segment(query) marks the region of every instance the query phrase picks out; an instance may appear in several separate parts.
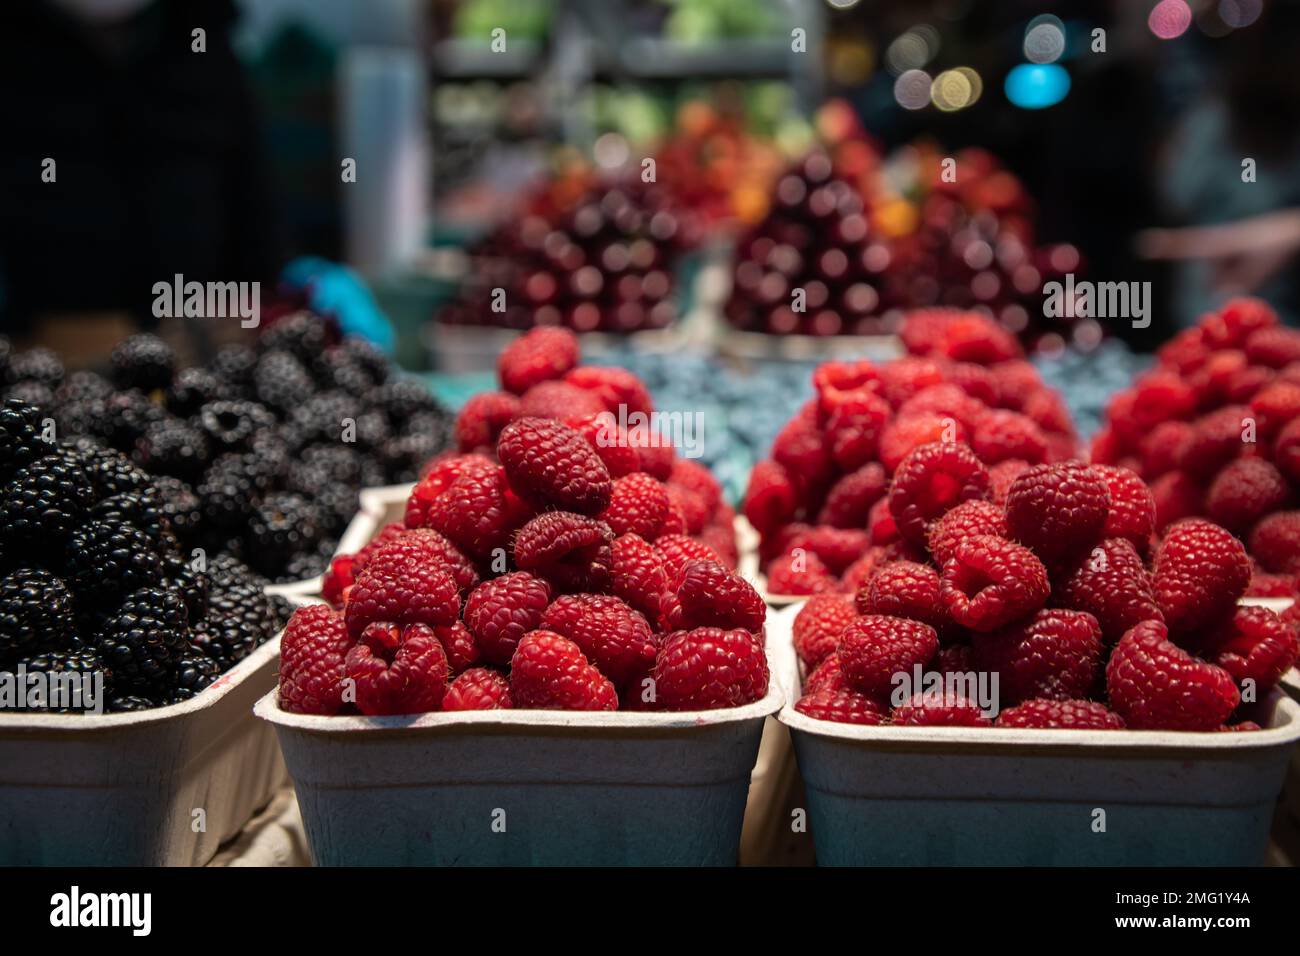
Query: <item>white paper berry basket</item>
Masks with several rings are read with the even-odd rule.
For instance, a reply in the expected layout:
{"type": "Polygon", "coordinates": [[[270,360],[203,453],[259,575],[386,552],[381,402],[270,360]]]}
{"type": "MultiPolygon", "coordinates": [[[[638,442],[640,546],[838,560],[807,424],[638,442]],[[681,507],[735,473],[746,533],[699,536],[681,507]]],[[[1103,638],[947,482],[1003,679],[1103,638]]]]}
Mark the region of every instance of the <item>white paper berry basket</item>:
{"type": "MultiPolygon", "coordinates": [[[[792,645],[771,648],[771,659],[790,695],[778,719],[790,729],[807,799],[808,821],[819,865],[1031,865],[1204,866],[1257,865],[1264,861],[1272,816],[1292,751],[1300,735],[1300,705],[1276,690],[1266,703],[1272,714],[1265,729],[1257,732],[1188,734],[1175,732],[865,726],[815,720],[793,709],[800,695],[798,664],[792,645]]],[[[777,611],[778,631],[788,633],[800,605],[777,611]]]]}
{"type": "MultiPolygon", "coordinates": [[[[275,685],[279,653],[279,635],[256,650],[190,701],[141,712],[94,714],[40,714],[0,712],[0,865],[83,866],[196,866],[204,864],[269,801],[288,776],[273,732],[252,714],[253,703],[275,685]]],[[[306,598],[288,598],[294,604],[312,603],[306,598]]]]}

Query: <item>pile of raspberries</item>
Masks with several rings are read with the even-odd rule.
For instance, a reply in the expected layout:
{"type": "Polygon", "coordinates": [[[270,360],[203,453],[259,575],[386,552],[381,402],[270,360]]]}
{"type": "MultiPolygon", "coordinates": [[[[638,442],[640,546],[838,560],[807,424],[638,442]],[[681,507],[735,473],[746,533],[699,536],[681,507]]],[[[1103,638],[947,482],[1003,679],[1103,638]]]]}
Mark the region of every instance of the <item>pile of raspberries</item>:
{"type": "Polygon", "coordinates": [[[1077,457],[1078,444],[1068,410],[1058,394],[1044,385],[1014,336],[982,314],[937,308],[910,313],[900,332],[909,356],[880,364],[864,361],[823,363],[812,374],[816,393],[779,432],[768,458],[752,469],[743,512],[762,538],[760,555],[770,594],[793,595],[858,591],[877,565],[892,559],[925,559],[918,543],[896,526],[887,493],[908,456],[919,447],[936,442],[967,445],[988,469],[988,488],[1003,495],[1012,481],[1029,467],[1077,457]]]}
{"type": "Polygon", "coordinates": [[[997,727],[1207,731],[1260,729],[1248,716],[1300,654],[1300,615],[1294,607],[1282,616],[1261,607],[1237,607],[1250,582],[1251,566],[1243,544],[1227,530],[1201,518],[1183,518],[1155,539],[1156,502],[1140,476],[1123,467],[1069,461],[1029,465],[1005,486],[966,442],[931,442],[909,452],[896,469],[885,504],[902,542],[896,553],[882,558],[853,594],[818,593],[797,613],[792,638],[807,675],[795,709],[814,718],[861,724],[988,726],[994,721],[973,697],[971,676],[998,674],[997,727]],[[896,676],[916,672],[945,676],[912,693],[896,676]]]}
{"type": "Polygon", "coordinates": [[[1294,597],[1300,580],[1300,330],[1280,326],[1276,313],[1260,299],[1238,299],[1176,336],[1158,352],[1157,365],[1109,402],[1106,425],[1092,441],[1092,461],[1124,465],[1150,481],[1156,504],[1156,528],[1160,530],[1187,516],[1207,517],[1245,540],[1256,567],[1249,593],[1254,596],[1294,597]]]}
{"type": "Polygon", "coordinates": [[[499,357],[500,390],[467,402],[455,427],[462,452],[436,458],[409,496],[403,523],[386,526],[362,552],[334,558],[323,585],[328,604],[302,608],[292,618],[281,641],[280,705],[296,713],[377,715],[510,708],[525,709],[690,711],[739,706],[765,697],[770,679],[764,644],[765,604],[753,587],[733,572],[736,554],[730,510],[710,473],[651,436],[617,429],[619,405],[649,413],[651,403],[642,382],[621,369],[579,367],[576,339],[564,330],[543,327],[515,340],[499,357]]]}

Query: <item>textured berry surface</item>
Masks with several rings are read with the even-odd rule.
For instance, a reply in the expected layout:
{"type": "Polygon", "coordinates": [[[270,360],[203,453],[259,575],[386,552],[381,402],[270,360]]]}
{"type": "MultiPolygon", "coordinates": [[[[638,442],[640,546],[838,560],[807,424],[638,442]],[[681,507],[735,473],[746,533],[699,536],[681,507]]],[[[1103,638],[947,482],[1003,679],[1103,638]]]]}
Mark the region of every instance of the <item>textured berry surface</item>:
{"type": "Polygon", "coordinates": [[[957,624],[975,631],[987,632],[995,630],[1032,613],[1042,607],[1050,592],[1047,571],[1037,557],[1027,548],[1006,540],[985,535],[969,537],[958,546],[952,558],[945,564],[942,575],[941,596],[949,615],[957,624]]]}
{"type": "Polygon", "coordinates": [[[925,623],[940,633],[952,626],[941,600],[941,582],[939,573],[930,566],[908,561],[896,561],[885,564],[876,571],[865,588],[854,597],[858,613],[908,618],[925,623]]]}
{"type": "Polygon", "coordinates": [[[1091,549],[1101,537],[1110,511],[1111,500],[1106,478],[1080,462],[1062,462],[1055,464],[1034,466],[1022,473],[1010,487],[1006,504],[1006,516],[1009,533],[1016,540],[1028,546],[1047,563],[1054,564],[1069,560],[1091,549]]]}
{"type": "Polygon", "coordinates": [[[721,557],[708,545],[698,539],[682,534],[664,536],[654,541],[654,549],[659,555],[669,584],[676,580],[689,562],[697,560],[704,560],[722,564],[721,557]]]}
{"type": "Polygon", "coordinates": [[[652,672],[657,708],[670,711],[698,710],[739,706],[762,699],[768,692],[769,672],[765,651],[759,639],[747,630],[705,627],[671,633],[665,637],[652,672]]]}
{"type": "Polygon", "coordinates": [[[1012,704],[1034,698],[1065,700],[1086,697],[1099,673],[1102,646],[1100,626],[1092,615],[1078,611],[1044,609],[1030,619],[989,634],[975,634],[972,641],[974,663],[979,670],[998,674],[1001,701],[1012,704]]]}
{"type": "Polygon", "coordinates": [[[485,661],[492,664],[505,665],[509,663],[521,638],[529,632],[538,629],[551,597],[551,589],[546,581],[526,572],[515,572],[483,582],[467,598],[464,610],[464,622],[473,634],[485,661]]]}
{"type": "Polygon", "coordinates": [[[1244,534],[1260,519],[1285,507],[1291,499],[1291,491],[1285,478],[1273,464],[1258,458],[1242,458],[1228,464],[1216,476],[1206,492],[1205,508],[1209,519],[1234,533],[1244,534]]]}
{"type": "Polygon", "coordinates": [[[545,327],[539,327],[515,339],[498,356],[497,370],[503,387],[514,394],[522,394],[538,383],[561,378],[577,364],[579,353],[578,339],[568,330],[545,327]]]}
{"type": "Polygon", "coordinates": [[[666,486],[647,474],[638,472],[613,481],[609,505],[600,515],[600,519],[610,526],[615,535],[635,534],[646,540],[652,540],[657,537],[667,515],[669,507],[669,496],[666,486]]]}
{"type": "Polygon", "coordinates": [[[1231,676],[1226,670],[1194,657],[1170,641],[1166,627],[1159,622],[1149,621],[1138,624],[1124,636],[1113,651],[1106,669],[1107,692],[1112,707],[1131,729],[1211,731],[1223,724],[1239,702],[1239,694],[1231,676]]]}
{"type": "Polygon", "coordinates": [[[386,552],[387,560],[374,559],[361,574],[349,592],[345,613],[349,634],[358,639],[366,627],[373,623],[405,625],[424,624],[431,627],[450,626],[458,620],[460,609],[459,592],[454,578],[440,561],[394,552],[386,552]]]}
{"type": "Polygon", "coordinates": [[[578,645],[560,635],[544,630],[536,630],[524,636],[515,650],[511,665],[511,694],[516,707],[530,709],[613,710],[618,708],[618,696],[613,684],[594,666],[588,662],[578,645]]]}
{"type": "Polygon", "coordinates": [[[540,629],[554,632],[574,642],[591,662],[618,687],[622,687],[632,678],[646,675],[655,662],[657,648],[651,626],[642,615],[617,598],[604,595],[579,594],[559,596],[543,613],[540,629]]]}
{"type": "Polygon", "coordinates": [[[1149,574],[1132,543],[1126,537],[1103,540],[1070,572],[1059,579],[1051,597],[1054,604],[1087,612],[1100,623],[1104,642],[1112,645],[1137,623],[1144,620],[1164,620],[1156,601],[1149,574]]]}
{"type": "Polygon", "coordinates": [[[1127,538],[1141,554],[1146,554],[1155,528],[1156,512],[1155,500],[1149,488],[1139,475],[1127,468],[1103,464],[1090,467],[1106,481],[1110,499],[1110,506],[1102,532],[1104,538],[1127,538]]]}
{"type": "Polygon", "coordinates": [[[794,647],[801,661],[809,668],[815,667],[836,649],[843,630],[858,616],[853,601],[849,596],[834,594],[813,595],[800,609],[792,625],[794,647]]]}
{"type": "Polygon", "coordinates": [[[668,585],[663,559],[655,548],[637,535],[630,534],[617,537],[611,544],[611,592],[629,605],[643,614],[648,621],[655,622],[659,620],[668,585]]]}
{"type": "Polygon", "coordinates": [[[891,715],[891,723],[901,726],[952,726],[979,727],[992,725],[992,721],[983,714],[978,704],[959,694],[946,691],[934,692],[922,692],[915,694],[905,703],[895,708],[891,715]]]}
{"type": "Polygon", "coordinates": [[[598,520],[563,511],[554,511],[538,515],[521,528],[515,538],[514,554],[517,565],[546,579],[558,590],[572,592],[583,591],[598,592],[606,590],[609,584],[612,559],[610,545],[614,536],[608,526],[598,520]]]}
{"type": "Polygon", "coordinates": [[[609,505],[612,485],[604,463],[580,433],[560,422],[535,418],[522,418],[514,421],[503,430],[498,441],[497,450],[511,489],[523,499],[538,508],[552,508],[588,515],[598,514],[609,505]]]}
{"type": "Polygon", "coordinates": [[[1231,616],[1238,601],[1249,585],[1251,572],[1249,559],[1241,542],[1224,529],[1202,519],[1187,519],[1170,527],[1155,554],[1152,575],[1155,597],[1171,634],[1177,640],[1215,626],[1231,616]]]}
{"type": "Polygon", "coordinates": [[[888,483],[883,467],[874,461],[840,477],[827,493],[826,499],[817,517],[817,523],[842,528],[866,528],[872,506],[883,499],[888,483]]]}
{"type": "Polygon", "coordinates": [[[900,533],[908,540],[925,545],[929,525],[962,501],[987,498],[989,494],[988,471],[968,446],[951,442],[935,442],[920,446],[900,464],[895,474],[889,497],[889,510],[900,533]]]}
{"type": "Polygon", "coordinates": [[[971,500],[957,505],[932,524],[927,535],[927,546],[935,561],[941,566],[953,555],[957,547],[964,539],[976,535],[990,535],[1004,538],[1008,535],[1004,511],[999,505],[983,500],[971,500]]]}
{"type": "Polygon", "coordinates": [[[438,709],[446,691],[448,676],[448,665],[444,650],[433,629],[425,624],[396,625],[377,623],[368,626],[357,643],[347,651],[344,666],[346,677],[354,682],[357,708],[361,713],[374,716],[419,713],[438,709]]]}
{"type": "Polygon", "coordinates": [[[504,473],[500,468],[475,469],[464,472],[454,479],[445,491],[429,502],[424,523],[441,533],[467,554],[478,559],[489,559],[495,549],[507,547],[512,533],[524,516],[518,501],[512,498],[504,473]]]}
{"type": "Polygon", "coordinates": [[[814,554],[802,553],[797,555],[781,555],[767,566],[767,590],[769,594],[788,595],[810,595],[837,590],[838,581],[827,566],[814,554]]]}
{"type": "Polygon", "coordinates": [[[821,690],[802,696],[794,706],[797,711],[815,719],[864,725],[878,725],[887,721],[888,710],[866,696],[851,690],[821,690]]]}
{"type": "Polygon", "coordinates": [[[896,675],[905,674],[911,677],[914,667],[927,665],[938,650],[938,639],[934,629],[917,621],[882,615],[865,615],[851,622],[842,632],[837,651],[840,667],[845,678],[854,689],[876,700],[885,701],[893,688],[896,675]]]}
{"type": "Polygon", "coordinates": [[[1275,513],[1261,520],[1252,531],[1249,539],[1251,552],[1266,570],[1276,573],[1300,573],[1300,511],[1292,510],[1275,513]]]}
{"type": "Polygon", "coordinates": [[[1239,685],[1249,680],[1254,682],[1257,697],[1275,685],[1283,674],[1294,665],[1300,652],[1300,639],[1295,630],[1273,611],[1262,607],[1239,607],[1234,615],[1232,621],[1206,640],[1206,658],[1227,671],[1239,685]]]}
{"type": "Polygon", "coordinates": [[[1040,728],[1094,730],[1123,729],[1125,725],[1123,719],[1103,704],[1088,700],[1060,700],[1034,699],[1000,711],[995,726],[1011,728],[1040,728]]]}
{"type": "Polygon", "coordinates": [[[510,709],[514,706],[508,679],[498,671],[488,668],[472,668],[463,672],[451,682],[442,700],[441,709],[445,711],[462,711],[510,709]]]}
{"type": "Polygon", "coordinates": [[[755,589],[744,579],[716,562],[700,560],[688,562],[672,582],[663,605],[663,628],[670,631],[689,630],[700,627],[715,627],[725,629],[740,628],[754,632],[762,631],[766,613],[766,605],[755,589]]]}
{"type": "Polygon", "coordinates": [[[72,642],[74,631],[74,599],[64,580],[41,568],[20,568],[0,580],[0,664],[5,659],[56,647],[66,647],[72,642]]]}

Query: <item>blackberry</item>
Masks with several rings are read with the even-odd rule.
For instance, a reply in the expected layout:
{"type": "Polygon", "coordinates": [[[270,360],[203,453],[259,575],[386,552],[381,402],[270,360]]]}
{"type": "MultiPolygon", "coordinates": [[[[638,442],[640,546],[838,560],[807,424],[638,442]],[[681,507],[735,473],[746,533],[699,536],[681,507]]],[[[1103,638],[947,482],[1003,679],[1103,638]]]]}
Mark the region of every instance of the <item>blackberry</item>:
{"type": "Polygon", "coordinates": [[[4,535],[15,548],[30,547],[45,555],[57,555],[73,529],[85,515],[95,500],[94,487],[79,456],[64,449],[58,449],[18,470],[9,482],[0,501],[0,523],[4,535]]]}
{"type": "Polygon", "coordinates": [[[137,389],[115,393],[105,401],[95,423],[94,434],[104,439],[107,443],[121,452],[129,454],[150,425],[165,420],[168,416],[166,411],[137,389]]]}
{"type": "Polygon", "coordinates": [[[194,547],[202,549],[210,559],[214,556],[226,556],[239,560],[243,559],[245,552],[244,540],[239,531],[209,527],[204,527],[193,543],[194,547]]]}
{"type": "Polygon", "coordinates": [[[175,669],[175,685],[166,700],[167,703],[177,703],[191,699],[214,682],[223,670],[218,663],[204,654],[199,648],[194,647],[180,658],[175,669]]]}
{"type": "Polygon", "coordinates": [[[63,381],[65,374],[65,368],[58,356],[51,349],[37,347],[11,356],[9,364],[9,380],[14,383],[31,381],[41,383],[52,389],[57,389],[63,381]]]}
{"type": "Polygon", "coordinates": [[[52,651],[26,658],[15,664],[14,673],[20,665],[27,674],[40,673],[51,675],[82,675],[77,687],[68,679],[49,678],[48,699],[38,709],[55,713],[85,713],[113,694],[114,674],[96,651],[85,648],[52,651]]]}
{"type": "Polygon", "coordinates": [[[229,530],[243,527],[252,509],[271,485],[273,479],[262,471],[262,464],[253,455],[229,453],[217,458],[195,490],[200,500],[201,513],[206,524],[217,530],[229,530]]]}
{"type": "Polygon", "coordinates": [[[247,401],[216,401],[203,405],[194,423],[206,436],[214,450],[236,451],[247,448],[253,436],[261,430],[274,427],[276,420],[273,414],[262,405],[247,401]]]}
{"type": "Polygon", "coordinates": [[[300,553],[293,556],[284,564],[282,570],[274,578],[278,584],[305,580],[316,577],[324,573],[329,563],[329,559],[321,557],[318,553],[313,551],[300,553]]]}
{"type": "Polygon", "coordinates": [[[50,648],[64,648],[70,646],[75,636],[73,595],[64,581],[45,569],[26,567],[14,571],[0,580],[0,660],[50,648]]]}
{"type": "Polygon", "coordinates": [[[270,600],[258,583],[244,582],[217,589],[212,592],[207,616],[195,630],[193,638],[195,645],[226,670],[271,638],[280,630],[278,613],[272,608],[270,600]]]}
{"type": "Polygon", "coordinates": [[[152,424],[137,442],[131,458],[141,467],[152,474],[163,474],[191,481],[201,475],[209,460],[209,447],[204,433],[179,420],[172,419],[152,424]]]}
{"type": "Polygon", "coordinates": [[[295,609],[294,605],[283,595],[268,595],[272,624],[276,634],[285,628],[295,609]]]}
{"type": "Polygon", "coordinates": [[[73,440],[65,446],[79,456],[95,491],[96,500],[100,500],[122,494],[140,493],[150,486],[150,478],[146,473],[132,464],[126,456],[114,449],[106,448],[89,438],[82,437],[73,440]]]}
{"type": "Polygon", "coordinates": [[[14,472],[49,453],[54,447],[43,439],[43,424],[39,409],[17,400],[8,400],[0,408],[0,481],[7,482],[14,472]]]}
{"type": "Polygon", "coordinates": [[[357,336],[348,336],[343,339],[339,347],[343,352],[368,374],[375,385],[382,385],[387,381],[391,368],[391,363],[385,354],[376,346],[367,339],[357,336]]]}
{"type": "Polygon", "coordinates": [[[254,585],[259,591],[267,582],[265,578],[255,572],[247,565],[238,559],[229,555],[219,555],[208,563],[207,573],[213,592],[221,591],[242,585],[254,585]]]}
{"type": "Polygon", "coordinates": [[[43,414],[52,414],[57,406],[53,390],[45,384],[37,381],[23,381],[13,385],[4,391],[4,397],[6,401],[12,400],[21,402],[41,409],[43,414]]]}
{"type": "Polygon", "coordinates": [[[229,386],[236,388],[242,393],[247,393],[252,384],[253,374],[257,364],[257,354],[249,347],[235,344],[222,347],[218,351],[210,364],[210,369],[218,378],[229,386]]]}
{"type": "Polygon", "coordinates": [[[276,577],[283,573],[286,565],[295,555],[315,550],[321,535],[318,509],[303,496],[289,492],[279,492],[268,495],[252,512],[246,534],[247,552],[254,567],[265,575],[276,577]]]}
{"type": "Polygon", "coordinates": [[[355,397],[362,397],[377,383],[361,364],[341,348],[328,349],[314,358],[311,365],[312,372],[318,384],[327,391],[341,391],[355,397]]]}
{"type": "Polygon", "coordinates": [[[165,406],[173,414],[182,418],[188,418],[199,413],[203,406],[216,401],[233,398],[232,390],[217,374],[201,367],[191,367],[182,370],[176,374],[164,397],[165,406]]]}
{"type": "Polygon", "coordinates": [[[144,711],[154,709],[161,704],[148,698],[136,695],[122,695],[109,698],[107,709],[110,713],[124,713],[144,711]]]}
{"type": "Polygon", "coordinates": [[[290,353],[283,351],[271,351],[262,355],[254,373],[254,389],[259,401],[286,416],[312,396],[315,389],[313,381],[301,362],[290,353]]]}
{"type": "Polygon", "coordinates": [[[407,419],[419,414],[433,412],[439,410],[439,405],[425,386],[414,378],[402,378],[391,381],[372,390],[367,397],[368,402],[382,410],[388,417],[393,426],[400,428],[407,419]]]}
{"type": "Polygon", "coordinates": [[[107,665],[113,669],[117,686],[123,691],[159,699],[171,688],[176,664],[188,651],[191,637],[186,607],[182,596],[177,590],[149,587],[140,589],[127,597],[116,612],[106,617],[94,636],[93,643],[107,665]]]}
{"type": "Polygon", "coordinates": [[[422,433],[405,435],[388,440],[379,450],[379,458],[385,470],[385,481],[388,485],[418,481],[422,466],[446,448],[446,442],[443,436],[422,433]]]}
{"type": "Polygon", "coordinates": [[[264,352],[285,351],[304,364],[310,363],[328,347],[329,331],[324,321],[311,313],[303,311],[286,316],[268,327],[259,338],[258,345],[264,352]]]}
{"type": "Polygon", "coordinates": [[[358,420],[362,415],[363,407],[357,399],[341,391],[331,391],[315,395],[293,411],[289,419],[296,439],[297,448],[309,445],[340,442],[345,434],[345,419],[353,423],[354,431],[359,432],[358,420]]]}
{"type": "Polygon", "coordinates": [[[198,536],[202,526],[201,501],[191,486],[170,476],[157,476],[152,479],[153,490],[156,497],[158,508],[166,519],[170,529],[183,544],[188,545],[198,536]]]}
{"type": "Polygon", "coordinates": [[[373,454],[392,438],[394,430],[385,414],[380,409],[371,409],[362,413],[356,420],[353,436],[356,445],[367,454],[373,454]]]}
{"type": "Polygon", "coordinates": [[[293,450],[285,436],[283,427],[263,430],[255,434],[250,444],[251,461],[255,461],[257,474],[270,481],[272,487],[280,487],[288,473],[294,458],[293,450]]]}
{"type": "Polygon", "coordinates": [[[92,506],[88,515],[89,520],[130,525],[146,535],[155,551],[161,553],[177,546],[170,519],[157,488],[147,484],[137,491],[126,492],[110,496],[92,506]]]}
{"type": "Polygon", "coordinates": [[[108,399],[115,391],[114,386],[100,374],[87,370],[82,370],[71,373],[55,393],[56,403],[61,407],[71,403],[81,403],[108,399]]]}
{"type": "Polygon", "coordinates": [[[164,586],[179,591],[185,602],[189,621],[201,621],[207,613],[209,586],[209,578],[205,572],[196,571],[188,557],[174,551],[168,551],[162,555],[161,561],[164,586]]]}
{"type": "Polygon", "coordinates": [[[175,354],[171,347],[158,337],[150,334],[138,334],[129,337],[118,344],[113,350],[110,358],[114,383],[121,389],[139,389],[146,393],[165,388],[171,383],[175,366],[175,354]]]}
{"type": "Polygon", "coordinates": [[[329,476],[329,483],[345,486],[358,490],[363,486],[362,457],[356,447],[346,444],[312,446],[304,450],[300,458],[290,470],[289,483],[291,488],[309,493],[320,488],[319,484],[300,484],[310,479],[314,480],[319,471],[329,476]]]}
{"type": "Polygon", "coordinates": [[[163,577],[163,564],[155,543],[143,530],[117,520],[94,520],[81,525],[71,535],[65,550],[67,558],[66,571],[67,581],[80,600],[107,607],[114,606],[125,596],[143,587],[159,585],[163,577]]]}

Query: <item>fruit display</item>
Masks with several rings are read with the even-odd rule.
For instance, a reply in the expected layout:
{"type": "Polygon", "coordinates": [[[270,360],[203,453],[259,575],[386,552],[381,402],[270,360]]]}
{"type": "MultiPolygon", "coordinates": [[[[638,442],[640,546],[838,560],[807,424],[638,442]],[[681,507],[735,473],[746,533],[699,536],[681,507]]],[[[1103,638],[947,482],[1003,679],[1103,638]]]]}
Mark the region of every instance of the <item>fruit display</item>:
{"type": "Polygon", "coordinates": [[[731,512],[708,470],[682,456],[632,416],[650,417],[654,410],[644,384],[622,369],[580,366],[576,337],[564,329],[542,328],[518,338],[502,352],[497,366],[502,391],[479,394],[463,407],[455,424],[459,451],[436,458],[410,493],[402,523],[386,526],[361,552],[334,558],[323,588],[331,606],[300,609],[285,632],[280,680],[280,706],[295,713],[384,715],[444,710],[527,709],[678,711],[737,706],[763,698],[770,680],[764,645],[765,604],[752,586],[733,571],[737,558],[731,512]]]}
{"type": "Polygon", "coordinates": [[[175,509],[166,484],[150,476],[117,451],[78,437],[51,442],[43,411],[14,397],[0,405],[0,570],[0,681],[13,688],[42,674],[49,687],[6,704],[18,710],[69,713],[138,711],[189,700],[279,631],[289,616],[286,600],[265,594],[266,580],[228,554],[197,560],[179,541],[189,515],[175,509]],[[84,683],[78,696],[66,698],[56,693],[55,680],[84,683]]]}
{"type": "Polygon", "coordinates": [[[1270,305],[1257,299],[1239,299],[1206,316],[1199,324],[1180,333],[1158,351],[1156,365],[1109,401],[1105,425],[1092,441],[1093,461],[1129,467],[1150,483],[1155,498],[1157,531],[1189,516],[1207,517],[1246,541],[1255,569],[1249,593],[1258,596],[1294,597],[1300,584],[1300,330],[1282,326],[1270,305]]]}
{"type": "Polygon", "coordinates": [[[209,366],[181,368],[171,347],[148,333],[127,338],[113,350],[108,377],[87,370],[67,374],[55,354],[40,348],[7,356],[0,372],[7,396],[36,405],[53,419],[59,439],[76,439],[86,450],[117,451],[152,479],[152,489],[184,554],[202,548],[209,561],[225,554],[240,560],[274,583],[311,578],[323,571],[343,530],[356,511],[360,488],[414,480],[421,465],[447,447],[450,417],[421,383],[398,374],[384,355],[364,340],[348,337],[335,344],[321,318],[300,312],[269,325],[253,346],[235,344],[220,348],[209,366]]]}
{"type": "Polygon", "coordinates": [[[928,511],[945,508],[973,474],[987,474],[998,496],[1029,467],[1075,458],[1079,447],[1062,397],[1045,387],[1014,336],[982,314],[952,310],[922,310],[909,314],[900,334],[909,356],[878,364],[867,361],[822,363],[812,375],[815,394],[777,434],[768,457],[753,467],[743,505],[744,514],[762,537],[760,555],[770,594],[794,595],[856,590],[883,560],[919,557],[916,525],[936,516],[928,511]],[[898,524],[890,509],[890,488],[914,479],[904,468],[912,452],[924,445],[952,485],[917,503],[918,513],[908,515],[908,528],[898,524]]]}

